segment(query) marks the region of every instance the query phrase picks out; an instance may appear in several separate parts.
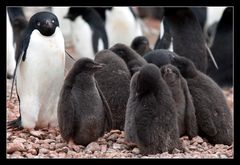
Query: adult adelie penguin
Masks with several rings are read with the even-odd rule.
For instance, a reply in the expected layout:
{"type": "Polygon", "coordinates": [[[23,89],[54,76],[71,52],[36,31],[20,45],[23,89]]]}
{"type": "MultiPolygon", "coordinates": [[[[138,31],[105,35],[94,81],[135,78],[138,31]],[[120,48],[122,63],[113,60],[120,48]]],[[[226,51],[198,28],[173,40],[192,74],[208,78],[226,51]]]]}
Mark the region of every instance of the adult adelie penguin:
{"type": "Polygon", "coordinates": [[[182,75],[187,81],[188,87],[192,96],[195,109],[196,113],[197,121],[199,129],[199,135],[207,138],[210,143],[216,144],[220,144],[231,145],[233,141],[233,125],[232,116],[224,95],[221,88],[209,77],[203,73],[197,70],[195,66],[192,61],[184,57],[176,56],[172,59],[171,63],[177,67],[180,71],[182,75]]]}
{"type": "MultiPolygon", "coordinates": [[[[186,57],[193,61],[197,68],[201,71],[205,73],[206,73],[207,69],[208,62],[208,58],[207,56],[208,54],[204,37],[203,32],[199,23],[196,17],[193,13],[190,8],[174,8],[166,7],[165,9],[164,7],[164,12],[163,25],[168,27],[164,28],[164,32],[167,31],[168,33],[166,37],[168,38],[171,37],[170,41],[170,43],[172,39],[173,49],[173,51],[182,56],[186,57]]],[[[156,49],[160,49],[164,47],[155,47],[156,49]]],[[[164,38],[161,38],[161,40],[164,40],[164,38]]],[[[169,43],[169,38],[168,41],[169,43]]],[[[163,36],[164,37],[164,33],[163,36]]]]}
{"type": "Polygon", "coordinates": [[[179,133],[180,137],[185,135],[189,136],[189,139],[191,139],[196,136],[197,136],[198,132],[197,122],[196,120],[195,109],[193,103],[192,97],[189,91],[188,86],[186,81],[182,76],[179,70],[174,66],[170,64],[169,64],[162,66],[160,70],[161,70],[162,76],[172,93],[173,99],[175,100],[177,113],[178,123],[179,133]]]}
{"type": "Polygon", "coordinates": [[[179,139],[179,132],[177,122],[177,113],[175,103],[172,97],[171,92],[166,83],[162,78],[161,72],[158,67],[153,64],[147,64],[141,68],[139,72],[136,72],[133,76],[131,80],[130,89],[130,96],[128,100],[127,107],[124,132],[125,130],[125,138],[126,142],[134,143],[138,145],[142,154],[153,154],[160,153],[168,151],[171,152],[175,148],[181,148],[181,143],[179,139]]]}
{"type": "Polygon", "coordinates": [[[223,15],[217,26],[217,28],[215,36],[211,50],[219,66],[219,69],[217,70],[212,62],[213,61],[209,61],[209,65],[207,74],[214,80],[222,87],[232,87],[233,83],[233,31],[233,10],[230,6],[224,10],[224,11],[223,15]]]}
{"type": "Polygon", "coordinates": [[[94,77],[95,72],[103,67],[103,64],[97,63],[92,60],[88,58],[83,58],[76,61],[74,65],[68,74],[64,82],[64,84],[61,90],[59,102],[58,107],[58,119],[60,131],[61,135],[66,142],[72,141],[76,144],[84,145],[85,146],[91,142],[96,140],[103,135],[106,130],[111,130],[112,126],[112,117],[111,112],[105,98],[97,84],[97,83],[94,77]]]}
{"type": "Polygon", "coordinates": [[[142,57],[136,52],[131,48],[124,44],[118,43],[120,44],[116,44],[108,50],[114,51],[113,52],[124,60],[127,65],[129,70],[132,76],[137,70],[138,72],[139,68],[146,64],[147,64],[146,60],[142,57]]]}
{"type": "Polygon", "coordinates": [[[100,88],[105,96],[111,110],[113,119],[113,129],[116,129],[123,130],[124,126],[127,101],[129,96],[129,87],[130,83],[131,75],[125,62],[119,57],[116,54],[109,50],[102,50],[96,54],[95,59],[96,62],[105,64],[104,68],[99,71],[95,73],[95,77],[98,83],[100,88]]]}
{"type": "Polygon", "coordinates": [[[76,58],[78,59],[82,57],[87,57],[93,59],[94,59],[95,53],[96,53],[101,50],[109,48],[108,47],[108,40],[106,31],[104,25],[103,21],[99,15],[93,8],[83,7],[70,7],[66,17],[72,21],[73,21],[72,27],[73,31],[72,33],[73,39],[73,44],[75,48],[78,57],[76,58]]]}
{"type": "Polygon", "coordinates": [[[16,89],[19,97],[20,109],[20,117],[17,119],[9,123],[9,127],[37,128],[40,128],[50,126],[57,126],[57,104],[61,87],[63,83],[64,77],[65,54],[64,39],[60,29],[57,17],[53,14],[49,12],[39,12],[32,16],[22,39],[21,46],[16,55],[17,59],[17,65],[15,70],[16,80],[16,89]]]}

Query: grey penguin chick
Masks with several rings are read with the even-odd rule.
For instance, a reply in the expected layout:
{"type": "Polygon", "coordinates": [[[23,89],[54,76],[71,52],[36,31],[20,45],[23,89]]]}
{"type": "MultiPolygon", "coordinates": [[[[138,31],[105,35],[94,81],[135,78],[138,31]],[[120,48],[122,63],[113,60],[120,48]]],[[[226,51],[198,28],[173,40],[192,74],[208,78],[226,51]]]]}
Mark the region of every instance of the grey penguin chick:
{"type": "Polygon", "coordinates": [[[177,54],[171,51],[164,49],[155,49],[157,50],[153,50],[145,54],[143,57],[148,63],[152,63],[156,65],[160,68],[164,65],[169,64],[171,63],[171,59],[173,56],[177,56],[177,54]]]}
{"type": "Polygon", "coordinates": [[[129,71],[125,62],[111,51],[106,49],[101,51],[96,54],[95,59],[96,62],[105,64],[104,68],[98,71],[94,75],[109,105],[110,109],[112,113],[113,121],[113,129],[116,129],[123,130],[124,126],[127,101],[129,96],[129,90],[131,75],[129,71]]]}
{"type": "Polygon", "coordinates": [[[130,70],[131,74],[132,75],[139,70],[139,68],[146,64],[147,64],[146,60],[142,57],[135,51],[131,48],[123,44],[120,43],[116,44],[108,50],[114,51],[113,52],[124,60],[127,65],[129,70],[130,70]]]}
{"type": "Polygon", "coordinates": [[[178,56],[173,58],[171,63],[177,67],[180,71],[182,75],[186,80],[188,84],[189,89],[192,96],[194,105],[196,112],[197,121],[199,130],[199,135],[207,138],[210,143],[215,144],[220,144],[231,145],[233,141],[233,125],[232,116],[221,88],[208,76],[196,69],[196,68],[192,61],[184,57],[178,56]]]}
{"type": "Polygon", "coordinates": [[[97,84],[93,74],[98,70],[103,67],[103,64],[99,64],[88,58],[82,58],[75,62],[75,63],[65,79],[64,84],[61,90],[59,103],[58,106],[58,120],[61,136],[68,142],[71,140],[76,144],[84,145],[85,146],[91,142],[96,140],[103,135],[106,130],[110,130],[112,127],[112,119],[111,112],[105,98],[97,84]]]}
{"type": "Polygon", "coordinates": [[[178,124],[180,137],[186,135],[188,135],[190,139],[191,139],[196,136],[197,136],[198,132],[197,122],[196,120],[195,109],[193,103],[192,97],[189,91],[186,80],[183,78],[179,70],[174,66],[170,64],[169,64],[162,66],[160,70],[161,70],[162,76],[165,81],[168,85],[168,86],[171,91],[176,104],[176,107],[178,119],[178,124]]]}
{"type": "Polygon", "coordinates": [[[20,116],[15,120],[8,123],[8,127],[33,129],[34,128],[53,127],[57,127],[57,108],[60,90],[62,86],[64,79],[65,53],[64,39],[61,31],[59,27],[59,23],[57,17],[53,14],[49,12],[39,12],[32,16],[25,31],[21,37],[21,41],[19,47],[16,51],[16,59],[17,63],[14,72],[13,85],[16,76],[16,89],[19,100],[19,106],[20,116]]]}
{"type": "Polygon", "coordinates": [[[125,132],[125,141],[129,143],[134,143],[138,145],[142,154],[153,154],[160,153],[168,151],[171,152],[175,148],[181,149],[181,143],[179,139],[179,132],[177,122],[177,113],[174,100],[173,100],[171,92],[166,83],[162,78],[161,73],[159,69],[156,65],[152,64],[147,64],[141,68],[139,72],[136,72],[133,76],[131,80],[130,89],[130,96],[128,100],[127,107],[124,130],[125,132]]]}
{"type": "Polygon", "coordinates": [[[144,36],[137,36],[139,37],[135,37],[131,44],[131,48],[136,51],[136,52],[142,56],[143,56],[147,53],[152,50],[150,47],[149,40],[144,36]]]}

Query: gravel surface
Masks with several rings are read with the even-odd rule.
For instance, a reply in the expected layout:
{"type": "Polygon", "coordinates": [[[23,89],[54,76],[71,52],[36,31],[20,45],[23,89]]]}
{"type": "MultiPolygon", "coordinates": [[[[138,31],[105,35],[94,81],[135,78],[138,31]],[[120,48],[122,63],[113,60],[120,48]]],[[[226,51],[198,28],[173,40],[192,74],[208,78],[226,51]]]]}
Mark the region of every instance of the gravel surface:
{"type": "MultiPolygon", "coordinates": [[[[43,128],[45,129],[32,130],[30,131],[25,129],[20,131],[7,130],[7,152],[6,154],[7,158],[233,158],[233,145],[229,146],[220,144],[213,145],[209,144],[206,140],[198,136],[190,140],[185,136],[180,138],[184,147],[184,151],[180,151],[175,149],[172,154],[165,152],[161,154],[151,155],[141,155],[139,152],[139,148],[127,145],[124,141],[124,132],[117,130],[113,130],[107,133],[96,141],[89,144],[85,147],[80,145],[68,144],[63,140],[59,132],[58,128],[43,128]]],[[[7,122],[17,118],[19,115],[18,109],[19,105],[16,94],[14,89],[12,100],[9,99],[11,83],[11,80],[7,80],[7,122]]],[[[228,103],[232,112],[233,106],[233,88],[229,89],[225,89],[224,92],[227,98],[228,103]]]]}

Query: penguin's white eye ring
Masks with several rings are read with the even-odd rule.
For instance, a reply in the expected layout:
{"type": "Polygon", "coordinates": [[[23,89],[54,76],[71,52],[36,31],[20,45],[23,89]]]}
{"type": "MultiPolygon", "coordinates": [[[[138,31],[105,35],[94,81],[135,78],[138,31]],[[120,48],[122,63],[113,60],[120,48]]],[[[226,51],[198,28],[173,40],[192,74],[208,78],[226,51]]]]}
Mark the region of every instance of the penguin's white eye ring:
{"type": "Polygon", "coordinates": [[[42,24],[39,22],[37,22],[37,26],[40,26],[42,24]]]}
{"type": "Polygon", "coordinates": [[[53,23],[55,23],[55,20],[50,21],[53,23]]]}

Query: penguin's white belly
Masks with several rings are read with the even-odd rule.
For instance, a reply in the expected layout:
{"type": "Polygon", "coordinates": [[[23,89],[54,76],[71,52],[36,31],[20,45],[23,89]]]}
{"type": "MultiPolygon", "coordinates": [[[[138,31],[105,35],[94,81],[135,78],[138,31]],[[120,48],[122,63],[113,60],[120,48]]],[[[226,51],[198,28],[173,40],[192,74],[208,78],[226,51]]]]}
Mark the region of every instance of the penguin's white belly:
{"type": "Polygon", "coordinates": [[[15,58],[15,50],[13,44],[13,33],[12,26],[11,26],[8,14],[7,12],[7,74],[14,76],[13,75],[16,63],[15,58]]]}
{"type": "Polygon", "coordinates": [[[77,58],[76,59],[82,58],[83,57],[87,57],[91,59],[95,59],[93,58],[95,57],[93,48],[92,43],[92,31],[88,23],[87,23],[83,20],[81,16],[80,16],[78,17],[77,17],[73,24],[73,42],[75,49],[77,58]]]}
{"type": "Polygon", "coordinates": [[[61,88],[64,80],[65,54],[64,44],[64,40],[61,31],[57,27],[55,32],[51,37],[42,36],[38,30],[33,31],[30,39],[25,61],[22,61],[17,71],[17,88],[20,99],[20,104],[22,119],[22,125],[27,128],[42,127],[48,126],[52,122],[57,122],[57,114],[57,105],[61,88]]]}
{"type": "Polygon", "coordinates": [[[138,28],[137,22],[134,18],[134,17],[130,11],[131,10],[121,7],[117,8],[114,8],[112,12],[107,11],[106,14],[107,15],[106,20],[106,31],[108,36],[109,46],[110,47],[117,43],[122,43],[128,45],[129,47],[131,43],[134,38],[139,35],[139,26],[138,28]]]}

